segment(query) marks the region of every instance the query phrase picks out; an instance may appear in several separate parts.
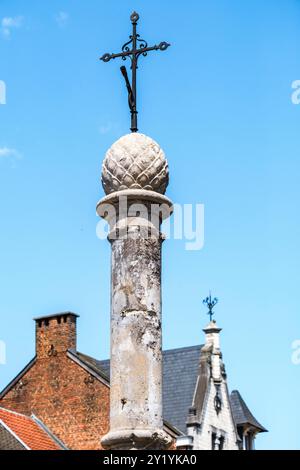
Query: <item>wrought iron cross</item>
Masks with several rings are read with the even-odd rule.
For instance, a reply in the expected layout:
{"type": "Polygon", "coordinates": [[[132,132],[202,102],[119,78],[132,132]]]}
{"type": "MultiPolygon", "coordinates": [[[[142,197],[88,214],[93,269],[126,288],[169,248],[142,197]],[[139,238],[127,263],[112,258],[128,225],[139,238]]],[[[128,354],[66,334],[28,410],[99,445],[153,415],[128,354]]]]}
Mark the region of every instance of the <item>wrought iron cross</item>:
{"type": "Polygon", "coordinates": [[[131,114],[131,132],[138,132],[137,123],[137,100],[136,77],[136,73],[138,66],[138,59],[140,55],[146,56],[149,51],[156,50],[164,51],[171,45],[166,42],[161,42],[157,45],[149,47],[146,41],[140,38],[140,36],[136,31],[139,15],[135,12],[133,12],[130,17],[132,25],[132,35],[129,36],[129,41],[123,45],[122,52],[114,54],[105,53],[100,59],[104,62],[108,62],[112,59],[121,57],[124,61],[128,56],[131,60],[132,79],[130,84],[127,71],[125,66],[119,67],[124,77],[128,93],[128,101],[131,114]]]}
{"type": "Polygon", "coordinates": [[[210,315],[210,322],[212,319],[213,314],[214,316],[214,312],[213,310],[214,306],[218,303],[218,299],[216,297],[213,299],[212,300],[211,293],[210,291],[208,298],[207,296],[203,301],[203,304],[206,304],[208,308],[208,315],[210,315]]]}

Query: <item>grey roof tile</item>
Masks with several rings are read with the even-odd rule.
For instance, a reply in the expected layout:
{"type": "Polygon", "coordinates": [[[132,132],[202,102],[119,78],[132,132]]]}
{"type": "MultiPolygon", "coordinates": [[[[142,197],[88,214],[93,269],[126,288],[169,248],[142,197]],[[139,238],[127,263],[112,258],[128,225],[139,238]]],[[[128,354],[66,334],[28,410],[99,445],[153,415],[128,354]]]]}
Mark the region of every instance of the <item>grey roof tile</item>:
{"type": "MultiPolygon", "coordinates": [[[[185,433],[186,431],[186,422],[189,409],[192,405],[199,367],[201,345],[189,347],[180,348],[163,351],[163,419],[185,433]]],[[[236,425],[246,424],[250,424],[263,432],[267,431],[254,417],[242,398],[239,392],[235,390],[231,393],[230,400],[233,415],[236,425]]],[[[89,366],[97,370],[109,378],[110,372],[110,360],[97,360],[84,354],[77,352],[78,357],[89,366]]]]}
{"type": "Polygon", "coordinates": [[[0,450],[25,450],[26,448],[14,435],[0,423],[0,450]]]}
{"type": "Polygon", "coordinates": [[[230,396],[230,400],[232,411],[236,426],[247,424],[249,424],[256,428],[261,432],[268,432],[256,419],[252,414],[238,391],[239,390],[233,390],[230,396]]]}

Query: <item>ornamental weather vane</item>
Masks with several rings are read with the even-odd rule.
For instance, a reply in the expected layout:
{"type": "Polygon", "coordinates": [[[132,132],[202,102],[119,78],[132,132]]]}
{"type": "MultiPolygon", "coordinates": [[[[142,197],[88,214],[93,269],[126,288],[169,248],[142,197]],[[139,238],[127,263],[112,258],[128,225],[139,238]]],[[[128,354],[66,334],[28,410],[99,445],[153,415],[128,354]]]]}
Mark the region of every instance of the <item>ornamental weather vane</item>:
{"type": "Polygon", "coordinates": [[[125,80],[126,86],[128,93],[128,102],[131,114],[131,132],[138,132],[137,123],[137,100],[136,77],[136,73],[138,66],[138,59],[140,55],[147,56],[148,51],[159,50],[164,51],[171,45],[166,42],[161,42],[157,45],[149,47],[146,41],[140,38],[140,36],[136,31],[139,15],[135,12],[133,12],[130,17],[132,25],[132,35],[129,36],[129,41],[123,45],[122,52],[114,54],[105,53],[100,59],[104,62],[108,62],[112,59],[121,57],[125,61],[128,56],[131,60],[132,79],[130,83],[125,65],[120,67],[121,72],[125,80]]]}
{"type": "Polygon", "coordinates": [[[213,310],[214,306],[218,303],[218,299],[216,297],[213,299],[212,300],[211,293],[208,294],[210,295],[203,300],[203,304],[207,305],[208,309],[208,310],[207,314],[210,315],[210,321],[212,321],[212,316],[214,315],[214,311],[213,310]]]}

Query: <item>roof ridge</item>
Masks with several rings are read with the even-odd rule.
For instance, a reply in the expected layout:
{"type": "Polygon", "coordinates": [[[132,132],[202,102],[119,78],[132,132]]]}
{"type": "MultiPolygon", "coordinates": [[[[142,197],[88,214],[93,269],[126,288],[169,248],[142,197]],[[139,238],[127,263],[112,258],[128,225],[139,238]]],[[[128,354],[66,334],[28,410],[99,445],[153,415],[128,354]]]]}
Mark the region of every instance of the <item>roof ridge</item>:
{"type": "Polygon", "coordinates": [[[13,410],[8,409],[1,406],[0,405],[0,410],[2,410],[6,412],[11,413],[18,416],[31,420],[32,420],[31,416],[26,415],[15,411],[13,410]]]}
{"type": "Polygon", "coordinates": [[[59,445],[63,450],[68,450],[68,449],[64,443],[55,435],[52,432],[45,423],[38,418],[38,417],[33,414],[32,413],[31,417],[34,422],[46,433],[49,437],[50,438],[55,441],[55,443],[59,445]]]}
{"type": "Polygon", "coordinates": [[[99,380],[104,381],[102,382],[109,386],[110,381],[108,375],[102,370],[96,367],[88,361],[88,359],[85,360],[83,356],[84,356],[93,360],[99,361],[90,356],[88,356],[73,349],[69,349],[67,352],[67,356],[72,360],[82,367],[88,369],[92,374],[96,374],[99,380]]]}
{"type": "Polygon", "coordinates": [[[36,362],[37,356],[35,355],[24,367],[2,390],[0,393],[0,399],[2,399],[9,390],[17,383],[36,362]]]}
{"type": "MultiPolygon", "coordinates": [[[[162,351],[163,354],[186,350],[201,350],[204,345],[202,344],[198,344],[200,345],[187,346],[175,348],[167,349],[162,351]]],[[[77,353],[82,354],[82,355],[97,361],[100,362],[110,361],[110,358],[100,359],[98,359],[92,356],[86,354],[79,351],[76,351],[77,353]]]]}
{"type": "Polygon", "coordinates": [[[190,349],[188,350],[201,349],[203,346],[203,344],[198,344],[200,345],[186,346],[176,348],[172,348],[161,351],[164,353],[167,353],[176,351],[180,351],[190,349]]]}

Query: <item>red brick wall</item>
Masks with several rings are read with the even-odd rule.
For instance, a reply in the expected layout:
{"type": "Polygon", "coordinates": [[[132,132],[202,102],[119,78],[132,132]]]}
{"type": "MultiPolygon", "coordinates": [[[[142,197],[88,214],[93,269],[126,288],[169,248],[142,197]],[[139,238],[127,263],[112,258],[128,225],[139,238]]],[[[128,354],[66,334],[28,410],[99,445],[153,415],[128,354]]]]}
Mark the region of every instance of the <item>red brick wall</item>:
{"type": "Polygon", "coordinates": [[[109,387],[91,376],[88,372],[75,363],[63,353],[59,353],[55,356],[38,358],[35,364],[5,396],[0,402],[0,406],[29,415],[33,413],[47,425],[51,431],[71,449],[87,450],[85,449],[101,449],[100,439],[108,431],[109,421],[109,387]]]}
{"type": "Polygon", "coordinates": [[[0,406],[28,415],[35,414],[69,449],[88,450],[94,450],[101,449],[101,437],[108,432],[109,424],[109,386],[95,378],[79,365],[67,356],[67,349],[76,349],[76,316],[69,314],[62,314],[54,317],[41,319],[36,321],[36,350],[37,358],[35,363],[4,397],[0,401],[0,406]]]}

